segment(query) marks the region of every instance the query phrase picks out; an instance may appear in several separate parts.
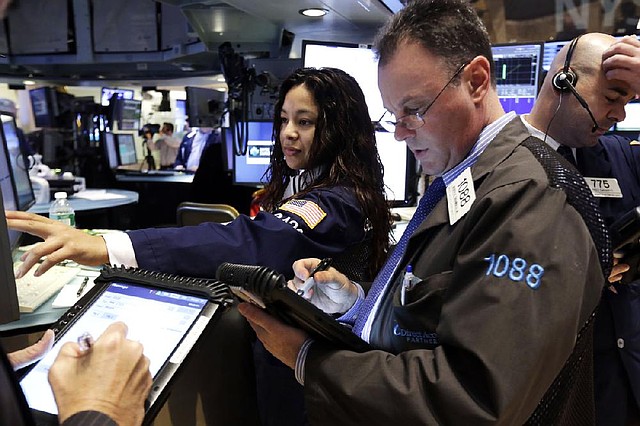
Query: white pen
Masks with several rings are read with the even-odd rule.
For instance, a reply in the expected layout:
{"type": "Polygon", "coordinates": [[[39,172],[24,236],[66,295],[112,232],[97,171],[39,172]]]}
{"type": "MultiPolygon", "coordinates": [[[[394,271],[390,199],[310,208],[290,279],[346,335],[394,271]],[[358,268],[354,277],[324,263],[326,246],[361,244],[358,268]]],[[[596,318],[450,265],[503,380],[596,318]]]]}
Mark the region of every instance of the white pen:
{"type": "Polygon", "coordinates": [[[330,258],[323,258],[310,273],[309,277],[306,279],[301,287],[297,289],[297,295],[303,296],[314,286],[315,282],[313,278],[316,272],[327,270],[330,266],[332,259],[330,258]]]}

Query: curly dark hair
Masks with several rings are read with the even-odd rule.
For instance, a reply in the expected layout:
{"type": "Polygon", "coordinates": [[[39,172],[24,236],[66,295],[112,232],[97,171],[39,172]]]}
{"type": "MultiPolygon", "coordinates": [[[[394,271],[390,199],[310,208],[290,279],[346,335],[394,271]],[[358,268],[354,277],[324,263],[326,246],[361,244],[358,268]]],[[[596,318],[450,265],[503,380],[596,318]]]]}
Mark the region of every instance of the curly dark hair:
{"type": "Polygon", "coordinates": [[[416,0],[407,2],[407,6],[389,20],[385,26],[379,31],[373,46],[379,59],[379,64],[383,66],[390,61],[402,42],[416,42],[433,54],[442,58],[452,74],[462,64],[469,62],[477,56],[483,56],[487,58],[491,67],[491,80],[494,87],[496,83],[494,66],[489,35],[483,23],[476,12],[467,0],[416,0]]]}
{"type": "Polygon", "coordinates": [[[303,68],[297,70],[286,79],[281,86],[274,113],[273,139],[275,143],[266,175],[268,180],[262,205],[265,210],[272,212],[283,202],[282,198],[291,176],[296,173],[285,162],[280,137],[280,131],[282,124],[281,113],[286,94],[293,88],[303,85],[312,94],[319,112],[306,170],[320,170],[309,185],[291,198],[297,198],[315,189],[340,185],[353,188],[362,211],[372,227],[371,256],[367,270],[372,277],[383,265],[388,248],[391,219],[388,205],[386,201],[383,177],[383,167],[377,151],[374,128],[369,115],[363,92],[354,78],[341,70],[332,68],[303,68]]]}

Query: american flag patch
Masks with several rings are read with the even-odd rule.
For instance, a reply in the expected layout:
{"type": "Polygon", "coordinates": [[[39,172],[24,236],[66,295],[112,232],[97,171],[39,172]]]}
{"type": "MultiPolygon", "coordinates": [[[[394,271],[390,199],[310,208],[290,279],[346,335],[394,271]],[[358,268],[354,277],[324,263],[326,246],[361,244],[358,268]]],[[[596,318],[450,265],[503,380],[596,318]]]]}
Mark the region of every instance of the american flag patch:
{"type": "Polygon", "coordinates": [[[302,218],[309,227],[311,229],[315,228],[324,218],[326,214],[316,203],[306,200],[291,200],[280,207],[280,210],[288,211],[302,218]]]}

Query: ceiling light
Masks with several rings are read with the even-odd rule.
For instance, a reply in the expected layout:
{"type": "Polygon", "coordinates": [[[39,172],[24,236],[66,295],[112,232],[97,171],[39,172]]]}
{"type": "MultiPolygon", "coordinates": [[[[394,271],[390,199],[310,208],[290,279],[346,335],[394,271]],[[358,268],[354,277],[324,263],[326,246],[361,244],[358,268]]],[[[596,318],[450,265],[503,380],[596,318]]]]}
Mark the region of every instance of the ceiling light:
{"type": "Polygon", "coordinates": [[[299,13],[305,16],[310,17],[321,17],[327,14],[328,10],[321,8],[309,8],[305,9],[299,10],[299,13]]]}
{"type": "Polygon", "coordinates": [[[29,80],[24,80],[23,83],[25,85],[35,85],[36,83],[35,81],[29,80]]]}

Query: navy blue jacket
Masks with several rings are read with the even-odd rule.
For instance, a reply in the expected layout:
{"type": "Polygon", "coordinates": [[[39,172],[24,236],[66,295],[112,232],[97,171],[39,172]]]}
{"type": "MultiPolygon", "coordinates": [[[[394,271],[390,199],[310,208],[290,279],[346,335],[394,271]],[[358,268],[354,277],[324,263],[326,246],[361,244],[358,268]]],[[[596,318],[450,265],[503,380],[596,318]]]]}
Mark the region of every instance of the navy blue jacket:
{"type": "MultiPolygon", "coordinates": [[[[178,152],[176,159],[174,163],[174,167],[179,166],[186,167],[187,161],[191,153],[194,138],[197,134],[197,130],[196,132],[191,132],[184,136],[180,146],[178,152]]],[[[217,143],[221,143],[221,137],[216,131],[212,131],[206,141],[205,145],[202,149],[201,153],[204,153],[205,149],[211,145],[217,143]]]]}
{"type": "MultiPolygon", "coordinates": [[[[162,228],[130,231],[129,235],[132,241],[139,267],[146,269],[189,276],[214,277],[218,266],[225,262],[261,265],[270,267],[292,278],[292,265],[295,260],[307,257],[333,257],[335,261],[346,252],[367,252],[361,249],[368,237],[365,227],[366,220],[352,191],[343,187],[334,187],[314,190],[298,200],[286,203],[273,213],[260,212],[254,219],[241,215],[229,224],[206,223],[196,226],[176,228],[162,228]]],[[[358,265],[363,271],[366,267],[366,257],[358,265]]],[[[334,263],[337,268],[339,262],[334,263]]]]}
{"type": "MultiPolygon", "coordinates": [[[[640,408],[640,281],[636,280],[627,285],[616,285],[617,294],[605,288],[595,324],[594,359],[597,425],[624,425],[627,417],[628,401],[635,401],[640,408]]],[[[616,177],[624,198],[597,198],[605,220],[610,224],[622,215],[640,204],[640,145],[632,145],[630,140],[624,137],[611,135],[602,137],[596,147],[577,149],[578,168],[585,177],[616,177]]]]}

